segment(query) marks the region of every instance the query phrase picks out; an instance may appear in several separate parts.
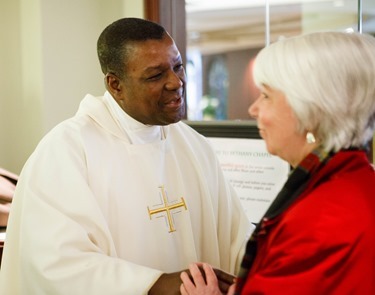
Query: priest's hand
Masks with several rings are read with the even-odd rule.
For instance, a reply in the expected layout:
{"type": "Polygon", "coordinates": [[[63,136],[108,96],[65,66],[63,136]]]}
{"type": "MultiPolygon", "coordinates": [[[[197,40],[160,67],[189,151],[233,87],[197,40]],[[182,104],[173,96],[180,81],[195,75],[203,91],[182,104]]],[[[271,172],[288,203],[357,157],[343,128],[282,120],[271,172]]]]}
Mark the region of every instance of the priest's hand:
{"type": "MultiPolygon", "coordinates": [[[[218,284],[220,289],[223,294],[227,294],[229,290],[229,288],[235,283],[236,277],[231,274],[225,272],[219,269],[213,268],[213,270],[218,280],[218,284]]],[[[200,266],[201,271],[203,271],[203,264],[198,265],[200,266]]]]}
{"type": "MultiPolygon", "coordinates": [[[[192,267],[196,274],[196,269],[199,269],[202,277],[206,280],[207,270],[203,267],[203,263],[191,264],[189,271],[188,269],[181,272],[178,272],[166,274],[162,274],[149,291],[147,295],[161,295],[159,294],[167,295],[171,295],[180,294],[180,286],[182,286],[182,281],[180,277],[182,274],[186,274],[191,281],[194,278],[190,270],[192,267]],[[194,265],[196,268],[195,270],[194,265]]],[[[209,275],[215,277],[217,281],[218,287],[221,293],[227,294],[229,288],[234,282],[234,276],[218,269],[214,269],[206,263],[206,265],[212,269],[213,273],[209,275]]]]}
{"type": "Polygon", "coordinates": [[[159,278],[151,288],[148,293],[148,295],[161,295],[159,294],[168,295],[175,295],[180,294],[180,286],[182,282],[180,278],[180,276],[181,272],[174,272],[176,273],[162,274],[159,278]]]}

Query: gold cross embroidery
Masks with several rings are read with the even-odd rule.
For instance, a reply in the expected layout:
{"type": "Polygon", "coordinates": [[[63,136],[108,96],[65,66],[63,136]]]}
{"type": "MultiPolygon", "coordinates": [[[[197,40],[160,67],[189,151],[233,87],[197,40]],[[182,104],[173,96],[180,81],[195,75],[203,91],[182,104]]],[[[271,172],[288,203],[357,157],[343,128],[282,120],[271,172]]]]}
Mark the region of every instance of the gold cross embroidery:
{"type": "Polygon", "coordinates": [[[171,213],[170,211],[177,208],[184,207],[187,211],[187,207],[185,203],[184,198],[181,197],[181,202],[169,205],[168,206],[168,202],[164,186],[160,186],[159,188],[161,189],[163,200],[163,205],[165,206],[156,209],[150,210],[147,206],[150,219],[151,221],[153,213],[154,214],[160,213],[162,212],[166,212],[168,222],[169,226],[169,233],[176,231],[173,224],[171,213]]]}

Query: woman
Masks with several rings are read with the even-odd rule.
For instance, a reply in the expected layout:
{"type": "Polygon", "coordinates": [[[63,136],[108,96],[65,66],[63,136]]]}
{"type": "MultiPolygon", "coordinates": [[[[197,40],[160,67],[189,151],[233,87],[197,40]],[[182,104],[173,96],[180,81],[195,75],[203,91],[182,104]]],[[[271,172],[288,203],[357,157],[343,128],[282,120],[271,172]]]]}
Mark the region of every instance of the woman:
{"type": "MultiPolygon", "coordinates": [[[[279,41],[262,50],[257,57],[254,66],[254,79],[262,93],[249,109],[250,115],[256,119],[261,136],[265,141],[269,152],[289,162],[294,169],[283,188],[258,225],[248,243],[241,270],[236,282],[229,290],[230,294],[375,294],[375,172],[367,158],[365,148],[374,135],[375,121],[375,38],[366,35],[335,32],[318,32],[279,41]]],[[[220,294],[211,265],[190,265],[192,281],[186,273],[181,274],[181,294],[220,294]]]]}

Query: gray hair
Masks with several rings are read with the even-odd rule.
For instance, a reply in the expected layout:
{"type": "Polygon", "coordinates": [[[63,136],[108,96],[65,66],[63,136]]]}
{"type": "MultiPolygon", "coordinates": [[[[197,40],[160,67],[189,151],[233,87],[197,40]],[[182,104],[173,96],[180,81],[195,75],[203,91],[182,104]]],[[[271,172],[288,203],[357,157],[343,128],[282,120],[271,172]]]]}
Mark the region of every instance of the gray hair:
{"type": "Polygon", "coordinates": [[[254,81],[258,86],[265,85],[283,92],[299,122],[299,132],[312,131],[316,137],[320,140],[326,149],[337,151],[343,148],[356,147],[364,147],[374,135],[375,121],[375,38],[366,34],[335,32],[317,32],[278,41],[261,50],[256,59],[254,66],[254,81]]]}

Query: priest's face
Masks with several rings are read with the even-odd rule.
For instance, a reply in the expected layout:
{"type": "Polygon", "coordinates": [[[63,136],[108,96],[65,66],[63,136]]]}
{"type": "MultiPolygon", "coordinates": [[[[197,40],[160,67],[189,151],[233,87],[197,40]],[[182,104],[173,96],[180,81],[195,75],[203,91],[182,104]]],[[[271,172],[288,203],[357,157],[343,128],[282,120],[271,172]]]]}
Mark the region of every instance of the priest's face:
{"type": "Polygon", "coordinates": [[[118,90],[114,90],[109,85],[109,90],[123,110],[129,115],[138,121],[148,125],[166,125],[180,121],[183,117],[185,113],[185,104],[184,100],[185,84],[185,72],[180,54],[173,40],[168,34],[162,40],[149,40],[141,42],[136,42],[130,46],[128,61],[125,65],[124,78],[118,80],[116,86],[118,90]]]}

